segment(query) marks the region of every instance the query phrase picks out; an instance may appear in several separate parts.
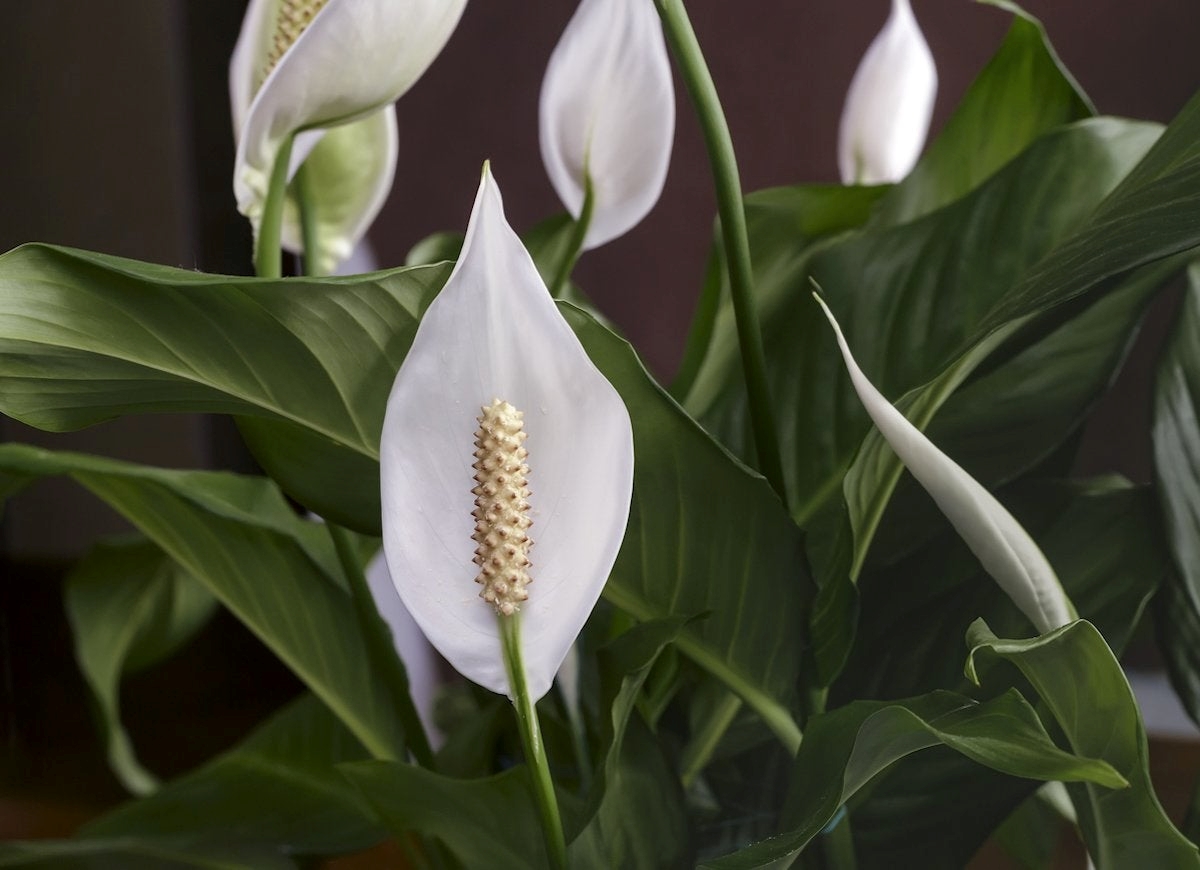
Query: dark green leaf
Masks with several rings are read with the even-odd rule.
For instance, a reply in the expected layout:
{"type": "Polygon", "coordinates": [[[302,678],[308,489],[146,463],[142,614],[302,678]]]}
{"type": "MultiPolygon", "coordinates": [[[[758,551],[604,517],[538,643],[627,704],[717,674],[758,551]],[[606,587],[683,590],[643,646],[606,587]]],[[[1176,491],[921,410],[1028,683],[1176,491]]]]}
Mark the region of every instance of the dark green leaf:
{"type": "Polygon", "coordinates": [[[1032,708],[1014,691],[980,704],[950,693],[940,692],[900,703],[857,702],[811,720],[795,765],[793,797],[786,811],[788,831],[705,865],[714,868],[756,868],[801,851],[830,821],[842,805],[896,761],[920,750],[943,744],[979,763],[1015,776],[1049,780],[1091,780],[1118,787],[1125,782],[1107,763],[1065,753],[1053,744],[1032,708]]]}
{"type": "Polygon", "coordinates": [[[787,709],[794,698],[804,631],[804,603],[807,585],[799,533],[765,480],[743,466],[715,442],[647,375],[630,346],[569,305],[561,306],[591,358],[622,396],[633,422],[636,461],[633,500],[625,540],[603,595],[612,603],[642,622],[677,616],[706,616],[684,627],[676,643],[681,651],[740,695],[789,743],[799,737],[787,709]]]}
{"type": "MultiPolygon", "coordinates": [[[[861,698],[889,699],[940,689],[970,690],[961,672],[962,638],[970,624],[981,615],[1005,634],[1018,635],[1031,631],[1027,618],[1021,614],[944,521],[939,534],[916,552],[894,564],[867,570],[860,583],[861,609],[858,638],[848,664],[831,692],[835,704],[861,698]]],[[[1153,494],[1146,487],[1135,487],[1118,477],[1078,483],[1036,481],[1008,488],[999,495],[1042,548],[1080,614],[1094,623],[1115,650],[1124,649],[1143,611],[1169,569],[1161,540],[1153,494]]]]}
{"type": "Polygon", "coordinates": [[[92,840],[154,836],[198,844],[245,843],[266,845],[284,854],[336,854],[365,848],[384,838],[385,832],[372,821],[368,808],[333,765],[366,758],[368,754],[319,700],[308,694],[282,710],[237,747],[143,799],[130,802],[84,827],[79,836],[92,840]]]}
{"type": "Polygon", "coordinates": [[[371,469],[378,457],[378,437],[392,379],[411,342],[421,312],[448,274],[445,266],[402,269],[346,278],[267,280],[213,276],[68,249],[29,244],[0,256],[0,375],[5,383],[0,410],[29,424],[56,431],[80,428],[121,414],[189,410],[249,415],[269,422],[251,422],[251,439],[272,474],[311,509],[367,532],[378,532],[378,483],[342,478],[328,466],[371,469]]]}
{"type": "Polygon", "coordinates": [[[98,840],[60,841],[36,841],[0,843],[0,868],[45,868],[49,870],[296,870],[297,865],[288,858],[270,849],[250,846],[214,846],[193,843],[187,840],[178,841],[171,838],[133,837],[98,840]]]}
{"type": "Polygon", "coordinates": [[[970,87],[956,111],[909,176],[884,199],[874,220],[886,224],[902,224],[950,203],[970,192],[1041,136],[1059,125],[1085,118],[1094,112],[1089,100],[1060,62],[1039,21],[1005,0],[983,0],[1013,14],[1013,22],[1002,46],[970,87]]]}
{"type": "Polygon", "coordinates": [[[156,545],[141,539],[123,539],[100,543],[72,569],[64,584],[64,603],[75,641],[76,659],[92,693],[111,769],[126,788],[138,795],[155,789],[158,779],[140,764],[120,718],[120,682],[122,675],[162,660],[188,641],[212,614],[217,604],[204,587],[173,563],[156,545]]]}
{"type": "Polygon", "coordinates": [[[535,870],[549,866],[538,816],[529,784],[529,770],[523,765],[486,779],[458,780],[398,762],[371,761],[341,765],[338,769],[361,793],[385,826],[398,837],[412,831],[439,839],[464,867],[503,870],[535,870]]]}
{"type": "MultiPolygon", "coordinates": [[[[1081,755],[1103,759],[1131,784],[1129,788],[1112,790],[1089,784],[1070,788],[1089,851],[1098,867],[1110,868],[1194,868],[1200,865],[1200,852],[1171,825],[1156,797],[1149,777],[1147,740],[1137,705],[1121,667],[1101,636],[1091,624],[1081,620],[1033,640],[1001,640],[980,620],[967,633],[971,649],[966,673],[975,680],[1002,662],[1010,662],[1031,683],[1055,717],[1072,749],[1081,755]]],[[[1012,681],[1010,672],[1004,682],[1012,681]]]]}
{"type": "Polygon", "coordinates": [[[390,684],[373,674],[352,605],[325,528],[295,515],[271,481],[212,472],[168,471],[71,453],[56,453],[16,444],[0,445],[0,478],[28,479],[49,475],[68,475],[126,517],[258,635],[343,721],[364,744],[381,757],[396,757],[404,745],[403,730],[397,711],[402,700],[394,696],[390,684]]]}
{"type": "Polygon", "coordinates": [[[1175,687],[1193,719],[1200,722],[1200,264],[1190,270],[1190,286],[1169,347],[1158,365],[1153,430],[1155,466],[1168,537],[1176,568],[1164,592],[1160,615],[1160,644],[1169,665],[1175,687]]]}

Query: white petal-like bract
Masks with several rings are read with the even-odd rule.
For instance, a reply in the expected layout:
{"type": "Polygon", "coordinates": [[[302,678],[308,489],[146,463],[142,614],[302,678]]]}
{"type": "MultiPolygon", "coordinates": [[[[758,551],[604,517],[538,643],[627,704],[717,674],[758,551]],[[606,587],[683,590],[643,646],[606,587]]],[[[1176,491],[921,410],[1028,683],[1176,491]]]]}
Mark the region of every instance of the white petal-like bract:
{"type": "Polygon", "coordinates": [[[674,91],[662,28],[652,0],[582,0],[552,53],[543,82],[539,107],[541,152],[550,181],[567,209],[578,218],[588,177],[593,187],[594,208],[583,248],[592,249],[627,232],[649,212],[661,194],[670,160],[675,124],[674,91]]]}
{"type": "Polygon", "coordinates": [[[1046,557],[1020,524],[988,491],[928,439],[876,389],[859,368],[835,318],[820,297],[814,294],[833,328],[849,375],[859,398],[886,441],[915,478],[925,488],[983,566],[1042,634],[1075,620],[1074,609],[1046,557]]]}
{"type": "MultiPolygon", "coordinates": [[[[230,66],[230,95],[238,144],[233,185],[239,210],[251,220],[256,236],[275,159],[288,138],[297,134],[291,161],[291,173],[308,158],[320,164],[313,182],[319,231],[330,240],[328,251],[319,252],[324,272],[350,252],[379,209],[392,181],[396,159],[396,130],[391,104],[413,85],[445,45],[465,6],[464,0],[306,0],[251,0],[230,66]],[[310,22],[274,63],[270,63],[278,17],[291,7],[317,9],[310,22]],[[320,132],[337,127],[324,137],[320,132]]],[[[294,249],[300,242],[294,209],[285,228],[285,244],[294,249]]]]}
{"type": "Polygon", "coordinates": [[[482,686],[511,696],[496,610],[480,598],[474,554],[474,440],[482,407],[499,398],[524,413],[532,525],[528,596],[519,611],[522,652],[531,698],[542,697],[600,595],[623,539],[632,491],[633,454],[631,421],[619,394],[595,367],[554,304],[529,255],[505,219],[499,190],[486,167],[459,259],[447,283],[426,312],[390,394],[381,440],[381,476],[384,542],[389,569],[401,598],[430,641],[458,671],[482,686]]]}
{"type": "Polygon", "coordinates": [[[841,117],[838,147],[838,161],[841,178],[844,184],[875,184],[896,182],[905,177],[917,161],[927,136],[937,91],[937,71],[930,51],[913,13],[909,0],[893,0],[890,16],[867,50],[851,82],[841,117]]]}

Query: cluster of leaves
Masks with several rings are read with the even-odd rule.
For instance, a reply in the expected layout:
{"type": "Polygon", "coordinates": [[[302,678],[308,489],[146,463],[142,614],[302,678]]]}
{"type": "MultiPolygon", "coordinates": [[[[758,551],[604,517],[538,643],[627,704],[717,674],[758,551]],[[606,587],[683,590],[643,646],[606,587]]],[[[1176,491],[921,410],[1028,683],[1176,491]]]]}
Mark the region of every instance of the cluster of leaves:
{"type": "MultiPolygon", "coordinates": [[[[568,712],[555,694],[541,704],[574,867],[762,867],[793,856],[832,863],[849,836],[863,865],[959,866],[1044,781],[1068,781],[1083,837],[1100,867],[1196,867],[1197,851],[1166,819],[1149,783],[1143,726],[1116,657],[1157,593],[1161,644],[1192,715],[1200,708],[1200,526],[1200,273],[1161,365],[1153,434],[1159,480],[1153,489],[1115,478],[1069,480],[1079,429],[1120,366],[1147,306],[1200,248],[1200,98],[1167,127],[1095,116],[1033,20],[1016,10],[1008,37],[909,179],[891,188],[775,188],[746,197],[757,297],[780,426],[789,503],[784,505],[756,471],[733,320],[717,245],[682,372],[669,393],[651,379],[629,346],[576,297],[559,308],[631,412],[637,461],[629,530],[604,596],[583,637],[584,742],[574,753],[568,712]],[[870,427],[808,288],[818,282],[866,371],[946,451],[1005,500],[1046,551],[1084,619],[1036,640],[1005,640],[1031,633],[870,427]]],[[[268,478],[166,470],[13,444],[0,445],[0,496],[47,475],[66,475],[130,520],[143,538],[101,546],[77,568],[66,589],[82,667],[97,699],[111,766],[140,798],[89,824],[71,841],[0,845],[0,866],[281,868],[370,846],[391,835],[416,865],[536,867],[546,859],[505,701],[478,691],[430,769],[410,763],[399,685],[367,650],[342,569],[325,528],[292,510],[284,496],[363,535],[364,556],[379,533],[378,438],[388,391],[424,310],[450,273],[440,262],[345,278],[264,280],[212,276],[33,244],[0,256],[0,411],[34,426],[62,432],[128,413],[191,411],[232,414],[268,478]],[[141,766],[120,722],[117,689],[122,671],[151,663],[185,644],[218,605],[238,616],[309,688],[227,754],[164,786],[141,766]]],[[[530,236],[534,258],[552,265],[571,225],[559,219],[530,236]]]]}

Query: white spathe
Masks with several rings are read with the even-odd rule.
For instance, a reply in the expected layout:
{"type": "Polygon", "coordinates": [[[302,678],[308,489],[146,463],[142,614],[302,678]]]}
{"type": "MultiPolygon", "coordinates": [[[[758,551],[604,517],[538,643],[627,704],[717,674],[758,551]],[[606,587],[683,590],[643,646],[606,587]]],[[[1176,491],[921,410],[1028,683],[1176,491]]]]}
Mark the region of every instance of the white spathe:
{"type": "Polygon", "coordinates": [[[1045,555],[1020,524],[987,490],[929,440],[874,387],[855,362],[838,323],[821,297],[814,294],[834,330],[848,373],[861,402],[887,442],[915,478],[924,487],[989,574],[1042,634],[1074,621],[1076,613],[1045,555]]]}
{"type": "Polygon", "coordinates": [[[841,178],[844,184],[876,184],[897,182],[906,176],[915,164],[925,143],[936,97],[938,77],[933,58],[908,0],[893,0],[890,16],[865,53],[848,90],[839,128],[838,161],[841,178]]]}
{"type": "Polygon", "coordinates": [[[493,691],[511,696],[496,611],[479,597],[472,533],[474,439],[481,407],[502,398],[524,413],[533,524],[529,595],[519,613],[522,652],[531,698],[543,696],[601,593],[624,536],[632,492],[633,452],[631,421],[619,394],[595,367],[555,305],[526,250],[505,219],[499,190],[486,165],[459,260],[446,284],[426,312],[393,387],[387,406],[380,447],[384,547],[392,579],[406,607],[434,646],[464,676],[493,691]]]}
{"type": "MultiPolygon", "coordinates": [[[[313,258],[320,272],[331,272],[353,249],[379,211],[391,187],[397,160],[396,122],[392,103],[413,85],[445,45],[465,6],[466,0],[329,0],[264,78],[276,20],[284,0],[251,0],[230,65],[230,98],[238,144],[233,185],[239,210],[250,219],[256,237],[275,159],[288,137],[296,134],[288,178],[305,162],[320,249],[313,258]]],[[[285,209],[283,243],[290,251],[301,249],[299,217],[293,200],[285,209]]]]}
{"type": "Polygon", "coordinates": [[[652,0],[582,0],[552,53],[542,84],[539,112],[541,153],[549,178],[565,207],[578,219],[589,177],[593,188],[594,207],[583,249],[594,248],[622,235],[642,220],[658,200],[664,184],[671,155],[675,123],[674,91],[662,28],[652,0]]]}

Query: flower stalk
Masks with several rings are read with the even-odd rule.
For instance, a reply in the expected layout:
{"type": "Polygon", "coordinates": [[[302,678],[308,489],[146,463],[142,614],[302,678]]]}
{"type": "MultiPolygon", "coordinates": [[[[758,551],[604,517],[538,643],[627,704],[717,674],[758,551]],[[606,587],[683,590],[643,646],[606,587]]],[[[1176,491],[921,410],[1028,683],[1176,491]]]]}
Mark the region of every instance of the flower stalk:
{"type": "Polygon", "coordinates": [[[594,209],[595,201],[594,187],[589,174],[585,177],[584,196],[579,215],[574,221],[574,225],[561,261],[550,286],[551,296],[556,299],[562,299],[574,268],[583,250],[594,209]]]}
{"type": "Polygon", "coordinates": [[[512,693],[512,701],[517,718],[526,760],[530,770],[532,786],[541,817],[543,830],[552,866],[564,870],[568,866],[565,837],[534,700],[529,691],[521,652],[520,633],[520,613],[507,616],[498,612],[496,618],[499,624],[503,655],[512,693]]]}
{"type": "Polygon", "coordinates": [[[282,276],[281,251],[283,216],[288,180],[288,174],[294,137],[289,136],[283,142],[278,152],[263,205],[262,217],[255,243],[254,258],[256,276],[264,278],[278,278],[282,276]]]}
{"type": "Polygon", "coordinates": [[[669,42],[699,119],[713,173],[722,238],[726,251],[729,280],[748,395],[751,421],[760,469],[782,500],[787,501],[781,454],[767,376],[762,334],[753,296],[753,278],[747,229],[740,180],[730,131],[714,84],[682,0],[655,0],[669,42]]]}

